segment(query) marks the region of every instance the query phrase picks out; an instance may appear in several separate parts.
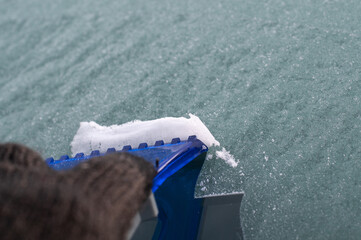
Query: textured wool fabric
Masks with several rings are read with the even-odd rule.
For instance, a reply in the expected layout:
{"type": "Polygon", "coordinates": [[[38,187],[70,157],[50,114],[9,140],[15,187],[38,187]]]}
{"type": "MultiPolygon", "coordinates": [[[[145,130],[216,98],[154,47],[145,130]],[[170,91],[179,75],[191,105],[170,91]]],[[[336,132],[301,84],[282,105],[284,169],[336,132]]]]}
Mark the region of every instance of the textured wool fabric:
{"type": "Polygon", "coordinates": [[[124,239],[133,218],[140,207],[150,194],[152,181],[155,174],[153,166],[141,158],[125,153],[119,153],[93,158],[68,171],[58,172],[51,170],[37,153],[24,146],[16,144],[0,144],[0,230],[2,239],[124,239]]]}

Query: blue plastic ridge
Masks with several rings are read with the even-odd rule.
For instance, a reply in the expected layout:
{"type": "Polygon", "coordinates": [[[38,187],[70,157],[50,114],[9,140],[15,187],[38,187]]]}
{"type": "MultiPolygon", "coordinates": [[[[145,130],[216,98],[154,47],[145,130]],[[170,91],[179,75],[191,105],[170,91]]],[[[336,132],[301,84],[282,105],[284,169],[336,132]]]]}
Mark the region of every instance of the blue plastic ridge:
{"type": "Polygon", "coordinates": [[[74,158],[82,158],[86,155],[84,153],[77,153],[74,158]]]}
{"type": "Polygon", "coordinates": [[[116,152],[116,149],[114,148],[108,148],[106,152],[107,154],[110,153],[116,152]]]}
{"type": "Polygon", "coordinates": [[[197,139],[196,135],[192,135],[188,137],[188,141],[191,141],[197,139]]]}
{"type": "Polygon", "coordinates": [[[164,141],[163,140],[159,140],[155,142],[155,146],[160,146],[164,145],[164,141]]]}
{"type": "Polygon", "coordinates": [[[127,145],[123,147],[122,151],[128,151],[132,150],[132,147],[129,145],[127,145]]]}
{"type": "Polygon", "coordinates": [[[53,157],[50,157],[45,160],[45,161],[47,164],[52,163],[55,161],[53,157]]]}
{"type": "MultiPolygon", "coordinates": [[[[131,145],[125,145],[127,146],[123,146],[122,150],[118,151],[114,148],[108,148],[106,152],[101,154],[99,150],[94,150],[89,154],[91,155],[86,155],[83,153],[78,153],[73,157],[69,157],[68,155],[64,155],[60,157],[60,158],[56,160],[52,157],[47,158],[45,161],[49,164],[49,163],[53,163],[57,161],[59,161],[71,159],[85,159],[89,158],[103,155],[116,152],[120,152],[127,151],[136,150],[131,147],[131,145]]],[[[156,146],[154,147],[166,145],[165,144],[163,140],[157,140],[154,145],[150,145],[149,147],[147,143],[140,143],[137,149],[147,149],[145,148],[156,146]]],[[[173,138],[169,144],[177,144],[181,142],[181,138],[173,138]]],[[[196,135],[190,135],[186,141],[193,141],[197,139],[196,135]]]]}
{"type": "Polygon", "coordinates": [[[59,160],[65,160],[69,159],[69,156],[68,155],[64,155],[62,156],[61,156],[59,160]]]}
{"type": "Polygon", "coordinates": [[[90,156],[94,157],[95,156],[99,156],[100,155],[100,151],[98,150],[93,150],[90,155],[90,156]]]}
{"type": "Polygon", "coordinates": [[[138,150],[139,149],[144,149],[148,147],[148,144],[146,143],[143,143],[139,144],[138,150]]]}
{"type": "Polygon", "coordinates": [[[181,139],[180,141],[180,138],[173,138],[171,142],[171,144],[175,144],[180,143],[181,139]]]}

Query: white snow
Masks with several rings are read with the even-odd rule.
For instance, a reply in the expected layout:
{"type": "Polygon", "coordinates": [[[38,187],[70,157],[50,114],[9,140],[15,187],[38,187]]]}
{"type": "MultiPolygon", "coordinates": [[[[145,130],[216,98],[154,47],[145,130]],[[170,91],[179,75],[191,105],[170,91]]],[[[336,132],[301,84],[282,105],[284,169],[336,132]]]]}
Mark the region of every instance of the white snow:
{"type": "MultiPolygon", "coordinates": [[[[73,156],[77,153],[82,152],[89,155],[94,150],[99,150],[100,152],[104,152],[109,148],[115,148],[119,150],[126,145],[130,145],[134,148],[138,148],[139,144],[145,142],[149,145],[153,145],[158,140],[162,140],[166,143],[169,143],[174,138],[178,137],[182,140],[186,140],[189,136],[194,135],[209,147],[214,146],[220,146],[220,144],[214,137],[209,130],[197,116],[189,114],[189,118],[180,117],[180,118],[169,117],[146,121],[135,120],[130,122],[119,125],[106,126],[102,126],[94,122],[81,122],[78,130],[71,143],[71,149],[73,156]]],[[[233,167],[237,166],[233,156],[223,148],[223,150],[218,153],[217,151],[217,157],[221,158],[233,167]]]]}
{"type": "Polygon", "coordinates": [[[235,159],[233,155],[231,155],[229,151],[228,151],[224,148],[223,147],[221,151],[216,151],[216,155],[217,157],[222,159],[226,161],[229,165],[233,167],[237,167],[238,163],[235,159]]]}

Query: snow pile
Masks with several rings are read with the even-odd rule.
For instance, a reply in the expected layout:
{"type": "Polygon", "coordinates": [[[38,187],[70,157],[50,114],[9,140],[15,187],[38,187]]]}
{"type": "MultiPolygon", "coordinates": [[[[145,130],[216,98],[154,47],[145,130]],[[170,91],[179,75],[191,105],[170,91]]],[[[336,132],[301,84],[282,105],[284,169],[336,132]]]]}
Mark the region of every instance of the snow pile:
{"type": "MultiPolygon", "coordinates": [[[[102,126],[94,122],[81,122],[80,127],[75,135],[71,144],[71,149],[73,156],[77,153],[82,152],[89,155],[94,150],[99,150],[100,152],[104,152],[109,148],[122,149],[123,146],[130,145],[134,148],[138,148],[139,144],[145,142],[152,146],[157,140],[162,140],[166,143],[170,143],[173,138],[178,137],[182,140],[186,140],[189,136],[194,135],[209,147],[214,146],[220,146],[220,144],[214,137],[209,130],[197,116],[189,114],[189,119],[183,117],[177,118],[169,117],[146,121],[141,121],[137,120],[122,124],[123,125],[102,126]]],[[[222,151],[217,152],[217,157],[218,157],[224,160],[233,167],[237,166],[233,156],[223,148],[222,151]]]]}

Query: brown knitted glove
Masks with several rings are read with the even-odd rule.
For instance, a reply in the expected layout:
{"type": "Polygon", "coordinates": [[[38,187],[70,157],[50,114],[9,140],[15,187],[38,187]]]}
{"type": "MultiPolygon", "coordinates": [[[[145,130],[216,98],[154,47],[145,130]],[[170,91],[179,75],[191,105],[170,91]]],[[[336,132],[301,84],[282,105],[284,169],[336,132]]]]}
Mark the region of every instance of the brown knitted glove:
{"type": "Polygon", "coordinates": [[[1,239],[124,239],[131,224],[132,219],[149,195],[151,190],[152,180],[156,173],[152,165],[141,158],[125,153],[117,153],[91,159],[68,171],[60,172],[52,171],[38,154],[25,146],[17,144],[0,144],[0,227],[1,239]]]}

